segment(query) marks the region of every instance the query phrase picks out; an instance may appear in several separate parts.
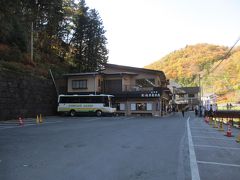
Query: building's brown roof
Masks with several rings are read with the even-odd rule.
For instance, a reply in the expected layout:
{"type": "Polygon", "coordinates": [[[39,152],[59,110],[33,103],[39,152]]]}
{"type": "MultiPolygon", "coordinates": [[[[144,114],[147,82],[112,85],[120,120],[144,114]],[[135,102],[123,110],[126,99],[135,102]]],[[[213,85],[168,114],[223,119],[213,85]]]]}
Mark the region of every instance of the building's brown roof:
{"type": "Polygon", "coordinates": [[[107,75],[139,75],[137,73],[127,72],[121,72],[109,73],[105,73],[105,72],[102,74],[107,75]]]}
{"type": "Polygon", "coordinates": [[[131,75],[135,76],[133,75],[138,75],[137,73],[127,72],[121,72],[111,73],[97,72],[88,72],[86,73],[72,73],[64,74],[63,76],[71,77],[72,76],[87,76],[94,75],[92,76],[97,75],[131,75]]]}
{"type": "Polygon", "coordinates": [[[154,70],[142,68],[133,67],[120,65],[112,64],[107,64],[106,63],[105,68],[117,68],[123,71],[119,72],[110,73],[104,72],[104,70],[100,72],[95,72],[77,73],[71,73],[65,74],[63,75],[68,77],[75,76],[83,76],[96,75],[100,74],[105,75],[137,75],[139,73],[147,73],[158,74],[160,76],[161,80],[165,81],[166,79],[166,77],[163,71],[154,70]]]}
{"type": "Polygon", "coordinates": [[[126,71],[134,71],[139,72],[150,73],[159,74],[161,78],[166,79],[166,77],[163,71],[155,70],[148,69],[144,68],[133,67],[120,65],[113,64],[109,64],[109,63],[105,65],[105,68],[117,68],[124,69],[126,71]]]}
{"type": "Polygon", "coordinates": [[[185,91],[185,94],[195,94],[200,92],[200,87],[182,87],[180,88],[176,88],[184,94],[185,91]]]}
{"type": "Polygon", "coordinates": [[[102,74],[98,72],[88,72],[86,73],[70,73],[62,75],[64,76],[69,76],[67,77],[72,76],[84,76],[95,75],[102,74]]]}

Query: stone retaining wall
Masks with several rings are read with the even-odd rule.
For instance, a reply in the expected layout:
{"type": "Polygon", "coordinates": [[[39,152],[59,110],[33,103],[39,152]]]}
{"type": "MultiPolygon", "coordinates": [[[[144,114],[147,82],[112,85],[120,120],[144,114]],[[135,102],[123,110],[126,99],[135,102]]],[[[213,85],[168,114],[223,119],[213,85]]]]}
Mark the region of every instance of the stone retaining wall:
{"type": "Polygon", "coordinates": [[[57,106],[57,97],[55,89],[53,84],[51,80],[46,79],[42,79],[37,77],[16,73],[12,72],[0,72],[0,120],[15,119],[20,116],[27,117],[36,117],[40,112],[43,116],[50,115],[55,115],[57,106]]]}

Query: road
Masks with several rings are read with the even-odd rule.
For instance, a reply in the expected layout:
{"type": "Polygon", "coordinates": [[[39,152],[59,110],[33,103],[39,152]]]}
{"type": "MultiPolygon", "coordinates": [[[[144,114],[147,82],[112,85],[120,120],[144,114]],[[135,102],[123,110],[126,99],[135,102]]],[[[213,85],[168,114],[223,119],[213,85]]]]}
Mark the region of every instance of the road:
{"type": "Polygon", "coordinates": [[[12,121],[0,124],[0,179],[7,180],[64,180],[68,179],[75,180],[163,180],[234,179],[238,179],[240,167],[240,145],[234,142],[234,139],[228,139],[221,134],[217,134],[216,131],[207,125],[199,118],[195,118],[192,113],[186,113],[184,118],[179,112],[173,115],[169,115],[165,117],[103,117],[99,118],[95,117],[45,117],[43,124],[36,124],[34,119],[27,121],[23,127],[18,125],[12,121]],[[230,146],[231,145],[230,149],[225,148],[222,153],[221,143],[226,146],[225,137],[230,146]],[[229,151],[231,159],[227,157],[229,151]],[[213,145],[217,141],[218,145],[213,145]]]}

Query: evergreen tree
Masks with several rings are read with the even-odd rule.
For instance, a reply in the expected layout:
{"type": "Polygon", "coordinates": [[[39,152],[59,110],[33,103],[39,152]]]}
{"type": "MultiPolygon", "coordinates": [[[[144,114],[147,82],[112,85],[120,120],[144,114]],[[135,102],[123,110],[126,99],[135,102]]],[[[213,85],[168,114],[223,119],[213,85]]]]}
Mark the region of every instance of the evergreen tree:
{"type": "Polygon", "coordinates": [[[72,41],[71,41],[73,46],[74,52],[74,60],[78,67],[78,71],[86,71],[86,61],[85,54],[86,56],[86,51],[87,43],[86,45],[87,39],[86,34],[88,26],[88,17],[87,10],[88,12],[88,7],[86,7],[85,0],[84,2],[83,0],[79,2],[77,12],[76,10],[75,15],[73,19],[74,27],[74,31],[72,41]]]}
{"type": "MultiPolygon", "coordinates": [[[[90,20],[89,24],[88,35],[89,42],[88,43],[88,50],[87,54],[88,60],[90,64],[90,67],[97,68],[97,70],[102,68],[107,61],[108,59],[108,51],[106,47],[107,41],[107,40],[104,34],[105,34],[106,30],[105,32],[102,22],[98,13],[95,9],[91,10],[90,9],[89,17],[90,15],[90,20]]],[[[95,69],[91,69],[89,70],[93,70],[95,69]]]]}
{"type": "MultiPolygon", "coordinates": [[[[34,46],[34,54],[37,59],[43,59],[48,61],[54,59],[68,60],[76,64],[78,68],[78,71],[94,71],[100,69],[107,61],[107,56],[108,52],[106,47],[107,41],[101,19],[97,11],[93,9],[89,9],[84,0],[82,0],[78,3],[73,0],[10,0],[0,0],[0,44],[4,44],[4,48],[0,49],[0,53],[1,59],[11,59],[12,57],[4,55],[4,49],[12,49],[19,54],[23,54],[30,53],[30,45],[32,26],[33,24],[34,46]]],[[[11,51],[5,51],[9,54],[16,54],[11,51]]],[[[13,58],[17,60],[19,56],[13,58]]]]}
{"type": "Polygon", "coordinates": [[[100,18],[96,10],[89,10],[84,0],[80,0],[79,7],[74,20],[75,27],[72,41],[75,52],[75,61],[78,66],[78,70],[82,72],[93,71],[99,70],[106,63],[108,58],[107,56],[108,52],[106,46],[107,41],[105,35],[105,31],[100,18]]]}
{"type": "Polygon", "coordinates": [[[37,0],[31,4],[32,8],[32,13],[35,18],[33,21],[34,22],[35,38],[35,44],[38,46],[36,47],[40,52],[47,53],[53,53],[53,47],[57,47],[58,45],[58,41],[59,41],[61,37],[59,33],[61,27],[60,26],[63,19],[63,11],[62,4],[63,4],[62,0],[37,0]]]}
{"type": "Polygon", "coordinates": [[[26,22],[23,15],[23,10],[25,5],[22,1],[18,0],[14,0],[10,1],[6,0],[1,0],[0,5],[0,43],[2,43],[10,46],[11,47],[19,49],[23,52],[26,52],[27,48],[27,39],[26,37],[28,33],[27,31],[26,22]]]}

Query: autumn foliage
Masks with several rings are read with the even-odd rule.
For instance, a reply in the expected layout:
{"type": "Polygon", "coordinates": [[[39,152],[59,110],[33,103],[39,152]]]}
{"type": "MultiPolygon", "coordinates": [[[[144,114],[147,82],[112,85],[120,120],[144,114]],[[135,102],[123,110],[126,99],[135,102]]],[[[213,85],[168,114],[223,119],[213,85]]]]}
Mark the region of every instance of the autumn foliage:
{"type": "Polygon", "coordinates": [[[240,56],[240,48],[236,48],[231,51],[228,56],[226,56],[228,51],[229,51],[229,47],[207,44],[197,44],[195,45],[191,45],[179,50],[173,52],[164,57],[157,61],[145,67],[146,68],[164,71],[167,77],[176,81],[183,86],[198,86],[200,81],[203,88],[203,93],[215,93],[219,95],[219,99],[226,101],[240,101],[240,62],[239,64],[240,56]],[[218,67],[215,69],[216,65],[218,67]]]}

